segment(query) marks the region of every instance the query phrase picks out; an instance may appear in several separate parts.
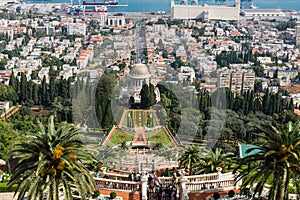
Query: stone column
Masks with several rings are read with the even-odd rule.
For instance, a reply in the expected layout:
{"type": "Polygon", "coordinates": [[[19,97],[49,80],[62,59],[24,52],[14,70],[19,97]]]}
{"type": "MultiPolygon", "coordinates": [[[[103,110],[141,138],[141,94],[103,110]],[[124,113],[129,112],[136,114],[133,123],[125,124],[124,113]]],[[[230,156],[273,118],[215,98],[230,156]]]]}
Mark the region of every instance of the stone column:
{"type": "Polygon", "coordinates": [[[142,200],[147,200],[147,178],[144,174],[141,179],[141,188],[142,186],[141,190],[142,196],[142,200]]]}
{"type": "Polygon", "coordinates": [[[221,174],[222,168],[220,167],[218,167],[216,168],[218,176],[218,180],[221,180],[222,172],[221,174]]]}
{"type": "MultiPolygon", "coordinates": [[[[218,180],[221,181],[222,179],[222,172],[221,174],[222,168],[220,167],[218,167],[216,168],[218,176],[218,180]]],[[[217,187],[220,188],[221,188],[220,182],[218,182],[217,187]]]]}
{"type": "Polygon", "coordinates": [[[187,184],[188,180],[185,176],[181,176],[179,179],[179,192],[180,196],[179,199],[182,200],[187,200],[189,199],[188,194],[186,187],[186,182],[187,184]]]}

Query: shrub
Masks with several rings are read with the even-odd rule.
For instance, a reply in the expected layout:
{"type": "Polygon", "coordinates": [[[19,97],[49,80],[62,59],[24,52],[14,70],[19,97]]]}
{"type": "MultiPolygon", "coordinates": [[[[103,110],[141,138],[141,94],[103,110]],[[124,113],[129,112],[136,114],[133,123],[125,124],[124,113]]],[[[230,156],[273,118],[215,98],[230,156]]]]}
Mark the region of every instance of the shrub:
{"type": "Polygon", "coordinates": [[[111,192],[110,195],[110,199],[113,199],[117,197],[115,196],[117,196],[115,192],[111,192]]]}
{"type": "Polygon", "coordinates": [[[229,198],[230,197],[234,197],[235,196],[235,192],[232,190],[231,189],[228,193],[229,198]]]}
{"type": "Polygon", "coordinates": [[[296,187],[294,186],[288,186],[287,191],[289,194],[296,194],[296,187]]]}
{"type": "Polygon", "coordinates": [[[220,194],[217,192],[216,191],[213,195],[213,198],[216,200],[220,198],[220,194]]]}
{"type": "Polygon", "coordinates": [[[99,190],[95,190],[93,196],[95,198],[100,196],[100,191],[99,190]]]}

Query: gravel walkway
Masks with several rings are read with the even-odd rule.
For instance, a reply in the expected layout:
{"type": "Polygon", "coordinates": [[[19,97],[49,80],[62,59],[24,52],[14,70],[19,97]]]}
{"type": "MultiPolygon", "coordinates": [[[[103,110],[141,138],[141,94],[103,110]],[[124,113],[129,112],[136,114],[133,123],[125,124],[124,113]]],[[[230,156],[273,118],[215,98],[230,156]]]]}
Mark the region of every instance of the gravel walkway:
{"type": "Polygon", "coordinates": [[[0,199],[3,200],[15,200],[18,198],[15,198],[17,197],[13,198],[14,193],[0,193],[0,199]]]}

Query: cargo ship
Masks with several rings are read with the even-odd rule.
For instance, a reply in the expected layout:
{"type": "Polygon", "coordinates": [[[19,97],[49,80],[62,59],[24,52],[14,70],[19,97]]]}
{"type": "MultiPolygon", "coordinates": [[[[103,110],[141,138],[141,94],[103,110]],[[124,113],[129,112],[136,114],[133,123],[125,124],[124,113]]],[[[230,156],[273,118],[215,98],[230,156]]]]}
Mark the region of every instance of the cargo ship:
{"type": "Polygon", "coordinates": [[[87,5],[89,6],[83,5],[76,5],[72,6],[69,10],[69,13],[75,13],[76,15],[76,13],[80,14],[78,13],[91,12],[107,12],[108,10],[106,6],[100,5],[102,6],[92,5],[87,5]]]}
{"type": "Polygon", "coordinates": [[[84,8],[84,12],[106,12],[108,11],[107,7],[102,5],[103,6],[92,5],[90,6],[85,6],[84,8]]]}
{"type": "Polygon", "coordinates": [[[91,1],[92,2],[88,1],[83,1],[83,5],[118,5],[118,0],[107,0],[99,1],[99,2],[95,0],[91,1]]]}

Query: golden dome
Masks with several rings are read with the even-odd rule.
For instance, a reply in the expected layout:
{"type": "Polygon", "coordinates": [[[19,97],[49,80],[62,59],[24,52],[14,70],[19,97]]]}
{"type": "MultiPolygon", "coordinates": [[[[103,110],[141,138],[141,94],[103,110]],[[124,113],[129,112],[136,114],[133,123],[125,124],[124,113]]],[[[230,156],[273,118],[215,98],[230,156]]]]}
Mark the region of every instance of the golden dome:
{"type": "Polygon", "coordinates": [[[130,71],[130,74],[136,76],[140,76],[149,75],[149,71],[147,66],[144,64],[135,64],[130,71]]]}

